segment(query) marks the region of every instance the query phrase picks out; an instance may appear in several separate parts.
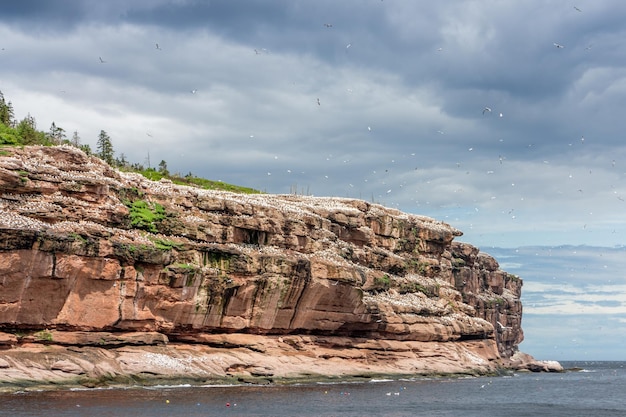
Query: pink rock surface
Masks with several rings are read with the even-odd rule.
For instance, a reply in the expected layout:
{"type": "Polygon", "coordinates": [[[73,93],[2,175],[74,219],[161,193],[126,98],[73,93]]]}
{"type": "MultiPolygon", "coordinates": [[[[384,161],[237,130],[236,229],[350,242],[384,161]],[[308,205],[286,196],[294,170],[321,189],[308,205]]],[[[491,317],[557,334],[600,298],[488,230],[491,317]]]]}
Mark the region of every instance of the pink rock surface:
{"type": "Polygon", "coordinates": [[[288,195],[240,194],[175,185],[169,181],[151,182],[138,174],[118,172],[98,159],[69,146],[7,148],[9,155],[0,156],[0,348],[0,380],[75,377],[79,375],[130,375],[137,372],[172,375],[185,369],[195,375],[291,376],[317,374],[490,372],[510,361],[522,339],[521,279],[501,270],[496,260],[471,245],[454,241],[462,233],[445,223],[359,200],[288,195]],[[38,363],[29,352],[42,347],[59,349],[55,367],[43,363],[34,368],[20,361],[38,363]],[[102,360],[101,367],[81,363],[67,346],[79,346],[102,360]],[[164,362],[142,360],[143,354],[153,358],[171,357],[176,365],[166,372],[164,362]]]}

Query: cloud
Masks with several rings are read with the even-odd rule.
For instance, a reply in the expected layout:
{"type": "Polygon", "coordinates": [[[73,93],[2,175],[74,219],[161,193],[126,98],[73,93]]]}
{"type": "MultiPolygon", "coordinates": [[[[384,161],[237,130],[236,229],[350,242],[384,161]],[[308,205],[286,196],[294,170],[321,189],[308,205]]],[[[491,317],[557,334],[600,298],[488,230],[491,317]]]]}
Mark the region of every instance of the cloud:
{"type": "Polygon", "coordinates": [[[100,129],[109,133],[116,153],[133,162],[154,166],[165,159],[171,172],[188,173],[275,193],[294,193],[359,198],[445,221],[464,232],[462,239],[494,255],[508,271],[523,277],[527,344],[539,343],[536,334],[546,338],[542,350],[557,337],[537,327],[556,317],[573,325],[578,310],[597,320],[623,324],[624,264],[626,181],[626,119],[621,115],[626,101],[625,3],[615,0],[585,4],[580,13],[570,5],[541,0],[512,3],[498,0],[441,2],[285,1],[112,0],[105,2],[28,0],[6,4],[0,17],[0,89],[13,104],[18,120],[30,113],[43,131],[53,122],[94,148],[100,129]]]}
{"type": "Polygon", "coordinates": [[[152,159],[166,159],[170,168],[279,193],[302,188],[313,194],[362,198],[446,220],[465,232],[463,239],[479,245],[509,246],[564,243],[612,245],[622,243],[626,229],[621,214],[625,201],[624,170],[626,148],[620,140],[625,121],[618,114],[624,99],[624,58],[614,52],[622,40],[618,16],[626,12],[620,3],[585,7],[584,13],[539,0],[514,6],[500,1],[435,4],[337,2],[246,2],[244,6],[230,2],[165,1],[107,2],[93,7],[84,2],[61,2],[53,7],[42,1],[11,6],[1,19],[3,93],[13,101],[19,118],[30,112],[44,130],[53,121],[70,132],[77,130],[85,142],[94,143],[101,128],[111,135],[116,151],[135,161],[144,162],[149,148],[152,159]]]}

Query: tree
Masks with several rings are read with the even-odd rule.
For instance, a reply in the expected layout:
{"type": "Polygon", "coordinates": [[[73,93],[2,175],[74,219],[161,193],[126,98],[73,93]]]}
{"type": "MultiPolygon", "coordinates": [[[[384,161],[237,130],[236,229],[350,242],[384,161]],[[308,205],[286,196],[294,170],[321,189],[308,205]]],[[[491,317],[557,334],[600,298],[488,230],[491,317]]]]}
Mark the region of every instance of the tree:
{"type": "Polygon", "coordinates": [[[9,127],[13,127],[13,121],[14,113],[13,108],[11,102],[6,102],[2,92],[0,90],[0,122],[9,127]]]}
{"type": "Polygon", "coordinates": [[[50,130],[48,134],[48,136],[51,142],[55,144],[61,144],[64,139],[66,138],[65,131],[63,128],[56,126],[55,122],[53,121],[51,125],[50,130]]]}
{"type": "Polygon", "coordinates": [[[165,176],[169,176],[169,172],[167,168],[167,164],[165,160],[161,160],[160,164],[159,162],[159,167],[158,171],[165,176]]]}
{"type": "Polygon", "coordinates": [[[103,130],[101,130],[97,143],[96,148],[98,157],[103,160],[110,165],[113,165],[114,161],[114,155],[113,146],[111,142],[110,138],[107,133],[103,130]]]}
{"type": "Polygon", "coordinates": [[[81,146],[80,141],[80,137],[78,133],[78,131],[74,131],[72,137],[71,141],[70,143],[74,146],[76,147],[80,147],[81,146]]]}
{"type": "Polygon", "coordinates": [[[37,131],[36,126],[36,122],[34,118],[29,114],[17,125],[16,129],[18,134],[21,139],[23,145],[44,144],[46,143],[46,137],[44,133],[37,131]]]}
{"type": "Polygon", "coordinates": [[[17,133],[17,130],[2,123],[0,123],[0,145],[16,145],[20,143],[20,139],[17,133]]]}
{"type": "Polygon", "coordinates": [[[91,148],[89,144],[82,144],[84,145],[80,145],[79,148],[80,149],[88,155],[91,155],[92,153],[92,152],[91,148]]]}
{"type": "Polygon", "coordinates": [[[115,159],[115,165],[118,167],[126,168],[129,164],[124,153],[121,153],[119,157],[115,159]]]}

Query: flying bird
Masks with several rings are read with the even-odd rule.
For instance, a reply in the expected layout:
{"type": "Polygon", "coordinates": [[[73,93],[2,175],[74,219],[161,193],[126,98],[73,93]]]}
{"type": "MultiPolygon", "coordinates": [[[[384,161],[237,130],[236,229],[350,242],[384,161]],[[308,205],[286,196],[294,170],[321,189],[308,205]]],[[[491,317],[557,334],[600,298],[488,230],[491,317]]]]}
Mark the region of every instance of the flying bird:
{"type": "Polygon", "coordinates": [[[579,8],[575,6],[573,6],[576,11],[581,12],[583,11],[579,8]]]}
{"type": "Polygon", "coordinates": [[[324,26],[328,28],[331,28],[333,25],[329,23],[324,23],[324,26]]]}
{"type": "Polygon", "coordinates": [[[196,89],[194,89],[192,90],[189,91],[193,94],[197,94],[195,93],[199,90],[196,89]]]}
{"type": "Polygon", "coordinates": [[[317,104],[320,105],[321,105],[320,100],[321,99],[317,98],[317,104]]]}
{"type": "Polygon", "coordinates": [[[487,112],[491,113],[492,111],[493,110],[489,107],[485,107],[483,110],[482,114],[484,115],[487,112]]]}
{"type": "Polygon", "coordinates": [[[158,50],[162,50],[159,45],[158,43],[154,44],[156,45],[156,49],[158,50]]]}
{"type": "Polygon", "coordinates": [[[497,322],[497,323],[500,329],[503,330],[510,329],[513,327],[508,326],[504,326],[503,324],[498,321],[497,322]]]}
{"type": "Polygon", "coordinates": [[[553,43],[554,46],[559,49],[565,48],[566,47],[562,45],[557,43],[553,43]]]}
{"type": "Polygon", "coordinates": [[[104,61],[100,56],[99,59],[100,63],[106,63],[106,61],[104,61]]]}

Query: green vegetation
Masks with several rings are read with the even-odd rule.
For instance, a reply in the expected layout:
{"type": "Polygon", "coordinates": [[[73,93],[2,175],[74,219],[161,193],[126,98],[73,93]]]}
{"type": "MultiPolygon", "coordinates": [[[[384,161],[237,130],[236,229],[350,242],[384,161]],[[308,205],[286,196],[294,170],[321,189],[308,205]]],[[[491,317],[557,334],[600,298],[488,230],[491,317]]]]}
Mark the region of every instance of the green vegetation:
{"type": "Polygon", "coordinates": [[[87,239],[83,236],[77,233],[73,232],[72,232],[68,234],[68,238],[69,237],[75,241],[84,242],[82,243],[87,242],[87,239]]]}
{"type": "Polygon", "coordinates": [[[196,265],[188,263],[175,263],[177,264],[172,264],[167,266],[166,269],[175,269],[184,270],[188,272],[194,272],[199,268],[196,265]]]}
{"type": "Polygon", "coordinates": [[[203,252],[203,265],[206,266],[220,270],[221,275],[226,275],[230,268],[233,255],[222,252],[218,252],[211,251],[207,252],[203,252]]]}
{"type": "Polygon", "coordinates": [[[21,170],[19,171],[18,171],[20,178],[20,179],[22,183],[26,183],[28,181],[28,177],[29,173],[26,171],[21,170]]]}
{"type": "Polygon", "coordinates": [[[138,264],[144,262],[149,264],[162,263],[167,259],[163,250],[160,250],[151,244],[130,244],[118,242],[113,242],[113,253],[120,259],[129,261],[133,259],[136,271],[142,273],[143,273],[143,268],[138,264]]]}
{"type": "Polygon", "coordinates": [[[174,184],[192,186],[204,189],[213,190],[219,190],[228,191],[245,194],[258,194],[260,191],[247,187],[239,186],[217,181],[197,177],[190,173],[184,176],[177,174],[169,174],[166,168],[163,170],[157,170],[153,168],[145,168],[141,166],[129,169],[123,167],[120,169],[136,172],[153,181],[159,181],[162,179],[170,179],[174,184]]]}
{"type": "Polygon", "coordinates": [[[177,279],[175,274],[181,274],[186,275],[185,280],[183,285],[187,287],[193,286],[195,281],[196,276],[196,272],[198,272],[199,267],[193,264],[187,263],[177,263],[166,266],[163,270],[169,278],[169,286],[173,285],[177,279]],[[169,273],[173,273],[175,275],[167,274],[169,273]]]}
{"type": "Polygon", "coordinates": [[[407,283],[403,283],[398,286],[397,290],[400,294],[421,292],[429,297],[438,297],[439,293],[440,285],[436,284],[431,286],[426,286],[416,282],[411,282],[407,283]]]}
{"type": "Polygon", "coordinates": [[[160,250],[167,251],[174,249],[180,250],[182,247],[182,245],[176,242],[164,239],[155,239],[154,242],[156,248],[160,250]]]}
{"type": "Polygon", "coordinates": [[[222,181],[215,181],[193,176],[194,175],[189,174],[184,177],[178,177],[176,176],[170,177],[174,183],[181,185],[187,185],[196,186],[203,189],[220,190],[249,194],[258,194],[260,191],[247,187],[239,186],[221,182],[222,181]]]}
{"type": "Polygon", "coordinates": [[[428,262],[420,261],[419,261],[415,259],[409,259],[406,263],[407,268],[412,269],[412,270],[417,272],[422,275],[426,276],[428,274],[430,265],[428,262]]]}
{"type": "Polygon", "coordinates": [[[374,281],[374,284],[380,289],[384,290],[384,291],[388,290],[391,286],[391,280],[389,275],[386,274],[381,277],[376,277],[374,281]]]}
{"type": "MultiPolygon", "coordinates": [[[[29,114],[18,122],[14,117],[14,110],[11,102],[5,100],[4,96],[0,90],[0,147],[5,146],[43,145],[48,146],[67,144],[78,148],[90,155],[93,153],[89,144],[81,144],[81,139],[77,131],[73,132],[71,139],[67,139],[64,129],[53,121],[48,132],[38,130],[35,119],[29,114]]],[[[147,168],[140,164],[128,162],[123,153],[116,158],[112,140],[105,130],[101,130],[97,140],[96,151],[95,155],[113,167],[124,171],[137,172],[151,180],[158,181],[164,178],[170,180],[175,184],[192,186],[212,190],[221,190],[247,194],[260,193],[260,191],[247,187],[238,186],[218,181],[213,181],[195,176],[190,171],[186,176],[178,173],[171,174],[167,166],[167,162],[163,159],[158,165],[158,169],[150,167],[149,156],[147,168]]],[[[0,150],[0,155],[8,155],[4,151],[0,150]]]]}
{"type": "Polygon", "coordinates": [[[50,342],[53,341],[53,337],[52,333],[48,330],[42,330],[42,331],[35,333],[34,336],[37,339],[42,341],[46,341],[50,342]]]}
{"type": "Polygon", "coordinates": [[[16,131],[12,128],[0,123],[0,145],[15,145],[19,144],[19,137],[16,131]]]}
{"type": "Polygon", "coordinates": [[[114,161],[114,155],[113,146],[110,138],[108,134],[103,130],[101,130],[98,138],[97,145],[97,156],[101,159],[108,163],[109,165],[113,165],[114,161]]]}
{"type": "Polygon", "coordinates": [[[124,201],[127,206],[133,201],[144,198],[144,193],[140,190],[135,187],[130,188],[122,188],[118,190],[118,196],[120,200],[124,201]]]}
{"type": "Polygon", "coordinates": [[[131,227],[144,230],[154,233],[158,232],[158,225],[166,216],[165,210],[161,204],[148,202],[144,200],[137,200],[128,204],[130,211],[131,227]]]}
{"type": "Polygon", "coordinates": [[[465,266],[466,264],[465,260],[464,260],[461,258],[452,257],[452,264],[453,268],[461,268],[465,266]]]}

